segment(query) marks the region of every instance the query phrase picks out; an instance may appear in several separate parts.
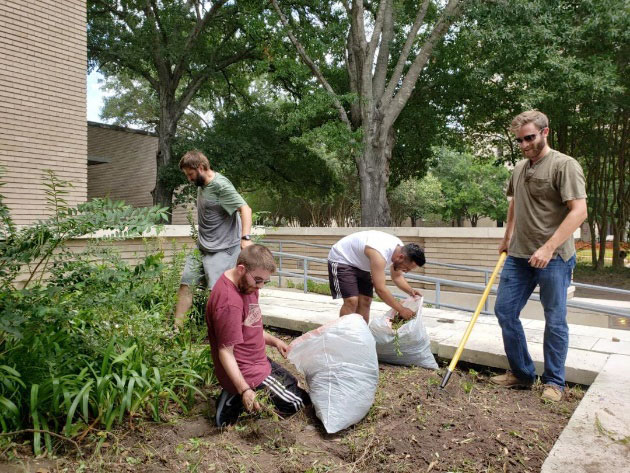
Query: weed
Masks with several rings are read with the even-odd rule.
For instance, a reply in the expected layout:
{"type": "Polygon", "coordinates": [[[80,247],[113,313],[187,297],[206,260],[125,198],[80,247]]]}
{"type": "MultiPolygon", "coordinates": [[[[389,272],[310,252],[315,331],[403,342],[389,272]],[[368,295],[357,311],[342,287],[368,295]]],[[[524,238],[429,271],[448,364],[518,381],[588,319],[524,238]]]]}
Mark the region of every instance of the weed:
{"type": "Polygon", "coordinates": [[[474,382],[470,381],[462,380],[460,384],[462,388],[467,394],[471,394],[472,391],[474,386],[474,382]]]}

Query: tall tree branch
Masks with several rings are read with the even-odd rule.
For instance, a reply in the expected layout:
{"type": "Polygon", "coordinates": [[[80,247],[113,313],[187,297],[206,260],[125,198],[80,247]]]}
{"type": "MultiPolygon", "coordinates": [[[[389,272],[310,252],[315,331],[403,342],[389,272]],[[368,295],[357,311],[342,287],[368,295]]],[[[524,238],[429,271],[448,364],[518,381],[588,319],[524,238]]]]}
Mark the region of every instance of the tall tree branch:
{"type": "Polygon", "coordinates": [[[192,79],[185,89],[180,95],[177,101],[177,105],[174,116],[177,121],[182,116],[195,94],[209,77],[213,73],[222,71],[229,66],[242,60],[250,56],[251,52],[255,49],[255,45],[249,48],[215,62],[215,64],[205,68],[196,76],[192,78],[192,79]]]}
{"type": "MultiPolygon", "coordinates": [[[[381,16],[382,33],[377,60],[374,73],[373,85],[372,86],[374,99],[377,103],[383,93],[385,86],[387,74],[390,51],[390,46],[393,36],[393,0],[383,1],[379,7],[379,16],[381,16]],[[385,4],[386,8],[381,7],[385,4]]],[[[368,51],[368,63],[372,64],[372,55],[374,51],[368,51]]],[[[373,37],[369,48],[371,49],[374,38],[373,37]]]]}
{"type": "Polygon", "coordinates": [[[393,72],[386,90],[382,91],[381,94],[375,97],[376,101],[381,101],[385,106],[389,103],[401,79],[403,71],[412,47],[418,33],[418,32],[424,21],[429,4],[429,0],[424,0],[423,4],[417,15],[413,25],[407,36],[406,40],[393,72]]]}
{"type": "Polygon", "coordinates": [[[280,18],[281,22],[286,29],[290,40],[293,44],[301,58],[309,68],[313,74],[328,93],[337,109],[340,118],[348,128],[350,131],[352,128],[351,123],[344,108],[335,92],[318,67],[310,57],[294,34],[290,28],[288,20],[281,10],[276,0],[271,0],[273,6],[280,18]]]}
{"type": "MultiPolygon", "coordinates": [[[[412,92],[418,78],[422,70],[426,64],[435,46],[442,38],[455,19],[461,5],[460,0],[450,0],[443,12],[439,20],[433,29],[429,37],[416,57],[404,79],[400,88],[393,99],[390,100],[385,110],[385,126],[390,127],[395,121],[407,102],[412,92]]],[[[389,101],[389,96],[384,98],[389,101]]]]}
{"type": "MultiPolygon", "coordinates": [[[[218,13],[223,6],[229,0],[217,0],[205,14],[201,20],[198,20],[194,27],[189,34],[184,45],[183,50],[184,51],[175,65],[175,68],[173,72],[173,77],[179,80],[181,77],[188,61],[187,60],[192,46],[197,40],[202,32],[204,32],[208,24],[218,13]]],[[[197,14],[199,13],[197,9],[197,14]]]]}
{"type": "MultiPolygon", "coordinates": [[[[150,49],[153,57],[153,61],[159,76],[162,84],[170,82],[171,76],[171,71],[169,66],[168,68],[166,54],[164,54],[163,45],[160,41],[156,15],[152,8],[151,0],[147,0],[144,10],[152,31],[152,37],[153,47],[150,49]]],[[[158,92],[162,96],[162,91],[158,88],[158,92]]]]}

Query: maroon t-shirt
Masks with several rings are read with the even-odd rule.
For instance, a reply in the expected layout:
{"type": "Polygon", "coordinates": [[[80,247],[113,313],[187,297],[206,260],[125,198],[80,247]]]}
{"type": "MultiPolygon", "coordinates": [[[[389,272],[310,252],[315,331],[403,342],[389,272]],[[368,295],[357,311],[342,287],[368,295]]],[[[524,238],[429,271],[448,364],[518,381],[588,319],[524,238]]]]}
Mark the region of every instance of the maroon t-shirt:
{"type": "Polygon", "coordinates": [[[222,387],[231,393],[238,395],[238,391],[228,376],[219,359],[219,348],[233,346],[234,355],[240,370],[249,386],[255,388],[271,373],[271,366],[266,355],[261,311],[258,302],[258,290],[251,294],[242,294],[234,283],[223,274],[218,280],[213,288],[206,309],[206,319],[215,373],[222,387]]]}

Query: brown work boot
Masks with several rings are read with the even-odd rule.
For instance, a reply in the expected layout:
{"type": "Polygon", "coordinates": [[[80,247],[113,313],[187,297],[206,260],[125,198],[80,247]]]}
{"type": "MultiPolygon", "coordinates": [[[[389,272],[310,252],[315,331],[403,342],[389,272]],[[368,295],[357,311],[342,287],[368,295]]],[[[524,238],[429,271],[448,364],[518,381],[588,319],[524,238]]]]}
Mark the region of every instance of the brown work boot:
{"type": "Polygon", "coordinates": [[[532,382],[527,380],[523,380],[515,376],[512,372],[508,370],[502,375],[495,376],[490,378],[490,382],[497,385],[509,388],[529,388],[532,386],[532,382]]]}
{"type": "Polygon", "coordinates": [[[563,391],[557,386],[550,384],[545,384],[543,392],[541,398],[542,400],[547,401],[554,402],[558,402],[562,399],[563,395],[563,391]]]}

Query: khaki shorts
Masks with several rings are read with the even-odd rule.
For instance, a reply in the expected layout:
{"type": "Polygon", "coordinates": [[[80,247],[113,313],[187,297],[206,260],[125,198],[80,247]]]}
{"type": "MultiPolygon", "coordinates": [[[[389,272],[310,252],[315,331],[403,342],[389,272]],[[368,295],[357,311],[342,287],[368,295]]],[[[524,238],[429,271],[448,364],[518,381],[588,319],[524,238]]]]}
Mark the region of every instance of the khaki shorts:
{"type": "Polygon", "coordinates": [[[224,272],[229,269],[235,267],[238,256],[240,253],[240,244],[229,248],[215,252],[209,253],[203,252],[198,256],[192,254],[187,257],[181,279],[181,285],[194,286],[199,285],[204,279],[208,289],[212,289],[217,281],[224,272]]]}

